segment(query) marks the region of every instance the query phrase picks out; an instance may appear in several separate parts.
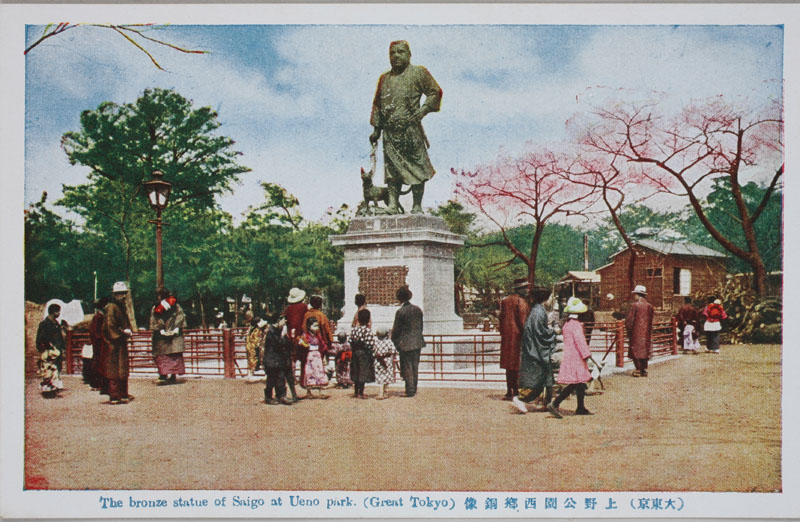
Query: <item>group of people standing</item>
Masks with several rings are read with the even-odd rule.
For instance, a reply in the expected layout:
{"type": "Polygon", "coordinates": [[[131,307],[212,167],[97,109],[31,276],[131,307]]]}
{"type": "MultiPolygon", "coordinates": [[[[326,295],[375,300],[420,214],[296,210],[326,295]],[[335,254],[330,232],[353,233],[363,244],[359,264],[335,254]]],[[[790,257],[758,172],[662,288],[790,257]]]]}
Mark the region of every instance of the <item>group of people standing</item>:
{"type": "MultiPolygon", "coordinates": [[[[90,345],[85,346],[82,353],[83,379],[93,390],[109,397],[108,405],[126,404],[135,399],[128,391],[129,367],[129,341],[133,334],[127,310],[128,287],[125,282],[115,282],[112,288],[111,298],[101,297],[94,302],[95,313],[89,324],[90,345]]],[[[159,375],[156,384],[175,384],[177,375],[185,374],[183,330],[186,326],[185,316],[175,297],[166,289],[160,289],[157,293],[157,301],[151,309],[150,326],[152,333],[152,352],[159,375]]],[[[63,388],[60,373],[65,352],[65,322],[59,323],[60,305],[54,304],[48,307],[48,316],[40,323],[37,333],[36,347],[40,354],[39,371],[42,377],[41,388],[44,398],[55,397],[63,388]]]]}
{"type": "Polygon", "coordinates": [[[684,352],[696,354],[700,351],[700,344],[699,339],[701,330],[705,333],[707,341],[707,352],[713,354],[719,354],[720,338],[722,327],[722,321],[728,318],[721,301],[714,296],[710,296],[706,305],[701,311],[695,308],[690,297],[685,297],[685,302],[676,315],[679,339],[679,343],[682,347],[684,352]]]}
{"type": "Polygon", "coordinates": [[[528,298],[529,282],[525,279],[517,279],[514,286],[514,293],[503,299],[500,304],[501,357],[500,366],[506,370],[507,392],[503,400],[510,400],[520,413],[527,413],[529,404],[544,394],[543,400],[544,410],[550,412],[552,416],[559,419],[564,418],[558,406],[574,392],[578,399],[577,415],[592,415],[584,403],[587,385],[591,378],[587,361],[592,360],[582,322],[577,318],[588,311],[588,307],[580,299],[573,297],[569,299],[564,310],[568,317],[562,328],[564,348],[558,379],[554,379],[551,357],[556,345],[557,325],[551,327],[544,304],[551,298],[550,288],[534,287],[530,293],[530,306],[528,298]],[[553,387],[556,382],[563,386],[560,392],[553,401],[553,387]]]}
{"type": "Polygon", "coordinates": [[[92,358],[90,363],[84,360],[84,364],[89,364],[91,368],[88,381],[93,390],[109,396],[109,405],[126,404],[134,399],[128,389],[129,366],[128,341],[132,335],[131,325],[127,313],[126,304],[128,289],[124,282],[117,282],[112,286],[112,298],[102,297],[95,302],[96,312],[90,323],[89,334],[92,347],[92,358]]]}
{"type": "MultiPolygon", "coordinates": [[[[91,343],[91,353],[82,353],[84,367],[83,372],[84,381],[94,390],[110,397],[109,404],[123,404],[131,401],[135,398],[128,393],[128,359],[127,340],[132,334],[125,306],[125,301],[128,289],[124,282],[114,283],[112,291],[112,299],[101,298],[94,303],[96,312],[90,324],[89,332],[91,343]]],[[[39,369],[42,380],[40,386],[44,398],[53,398],[64,388],[60,377],[64,356],[66,352],[65,335],[66,323],[57,321],[61,311],[59,305],[53,304],[48,307],[48,314],[38,327],[36,345],[40,354],[39,369]]]]}
{"type": "MultiPolygon", "coordinates": [[[[588,316],[588,306],[577,297],[571,297],[564,308],[567,318],[561,327],[549,324],[544,304],[550,299],[550,289],[535,287],[528,298],[529,283],[524,279],[515,280],[514,292],[500,302],[499,327],[501,338],[501,352],[500,367],[506,370],[507,393],[502,399],[509,400],[522,414],[528,411],[526,403],[536,400],[544,391],[543,405],[555,418],[562,418],[559,406],[572,392],[576,393],[578,403],[575,415],[591,415],[584,403],[587,385],[593,378],[587,364],[590,359],[597,369],[602,367],[593,360],[588,344],[589,337],[584,329],[584,318],[588,316]],[[563,356],[558,373],[558,378],[554,381],[551,358],[559,332],[563,337],[563,356]],[[554,382],[563,386],[560,393],[552,402],[554,382]]],[[[652,339],[654,308],[647,300],[647,288],[638,284],[632,292],[632,301],[625,317],[625,323],[628,340],[628,355],[634,364],[633,377],[648,377],[648,361],[653,353],[652,339]]],[[[719,353],[719,336],[722,322],[727,316],[720,300],[712,296],[704,309],[700,312],[691,305],[691,298],[686,298],[686,303],[677,314],[678,329],[685,350],[697,352],[697,336],[701,325],[708,339],[708,352],[719,353]]]]}
{"type": "Polygon", "coordinates": [[[306,292],[298,288],[292,288],[287,298],[287,305],[283,312],[271,314],[264,319],[248,314],[250,325],[246,339],[248,358],[248,383],[261,381],[254,374],[259,363],[263,366],[266,377],[264,396],[266,405],[292,404],[301,399],[326,399],[330,397],[323,392],[330,384],[325,362],[331,358],[335,361],[336,387],[354,388],[353,398],[367,399],[364,389],[367,383],[379,384],[379,392],[376,398],[380,400],[387,398],[386,386],[395,382],[396,359],[399,354],[401,374],[405,382],[406,396],[411,398],[416,394],[420,353],[425,344],[422,334],[423,315],[420,308],[410,303],[412,294],[406,286],[397,291],[397,298],[401,305],[396,314],[391,336],[386,328],[372,329],[372,318],[363,295],[356,295],[357,310],[349,332],[341,328],[334,338],[329,320],[322,310],[323,298],[314,294],[306,301],[306,292]],[[295,366],[300,361],[300,382],[295,381],[295,366]],[[298,384],[307,391],[304,397],[299,397],[296,388],[298,384]]]}

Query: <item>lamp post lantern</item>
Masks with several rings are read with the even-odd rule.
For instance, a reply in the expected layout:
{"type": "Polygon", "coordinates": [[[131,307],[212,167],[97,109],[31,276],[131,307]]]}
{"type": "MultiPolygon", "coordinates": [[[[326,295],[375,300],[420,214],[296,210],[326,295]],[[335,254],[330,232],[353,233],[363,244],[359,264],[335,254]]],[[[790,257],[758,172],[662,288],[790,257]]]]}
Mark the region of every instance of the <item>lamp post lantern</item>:
{"type": "Polygon", "coordinates": [[[152,171],[151,180],[143,182],[144,189],[151,207],[155,210],[157,215],[155,220],[150,220],[149,223],[156,223],[156,279],[157,291],[164,288],[162,253],[162,228],[161,213],[167,206],[171,189],[171,184],[163,180],[163,173],[158,170],[152,171]]]}

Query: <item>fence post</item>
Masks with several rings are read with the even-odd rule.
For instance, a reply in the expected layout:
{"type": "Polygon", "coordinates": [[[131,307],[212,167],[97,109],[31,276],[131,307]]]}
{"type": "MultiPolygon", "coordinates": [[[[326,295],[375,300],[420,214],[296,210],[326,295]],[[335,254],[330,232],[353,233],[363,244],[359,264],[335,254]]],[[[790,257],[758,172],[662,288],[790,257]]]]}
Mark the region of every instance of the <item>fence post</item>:
{"type": "Polygon", "coordinates": [[[223,352],[224,372],[224,378],[235,378],[234,338],[232,330],[228,329],[222,329],[223,352]]]}
{"type": "Polygon", "coordinates": [[[678,322],[676,317],[671,318],[672,348],[672,355],[678,355],[678,332],[677,330],[678,326],[678,322]]]}
{"type": "Polygon", "coordinates": [[[616,366],[620,368],[624,367],[624,361],[625,353],[624,349],[625,333],[625,323],[622,321],[618,321],[616,329],[616,366]]]}
{"type": "Polygon", "coordinates": [[[73,333],[71,329],[67,329],[66,334],[65,346],[66,348],[65,358],[66,366],[66,374],[74,374],[74,367],[73,352],[72,341],[73,333]]]}

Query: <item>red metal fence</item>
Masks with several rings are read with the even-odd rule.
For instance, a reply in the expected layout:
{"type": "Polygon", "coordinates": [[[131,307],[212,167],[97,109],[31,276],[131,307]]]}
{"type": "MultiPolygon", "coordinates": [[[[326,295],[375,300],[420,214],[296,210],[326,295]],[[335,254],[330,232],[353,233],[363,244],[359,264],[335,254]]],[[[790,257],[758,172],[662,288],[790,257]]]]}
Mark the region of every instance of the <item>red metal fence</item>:
{"type": "MultiPolygon", "coordinates": [[[[480,332],[445,335],[428,335],[420,359],[420,381],[505,382],[505,371],[499,367],[500,353],[500,336],[498,332],[480,332]]],[[[187,330],[184,337],[185,345],[184,358],[187,374],[201,376],[221,376],[227,378],[246,376],[247,368],[245,341],[246,328],[218,330],[187,330]]],[[[616,367],[623,367],[627,359],[627,338],[623,321],[604,323],[588,323],[586,327],[591,327],[590,348],[596,361],[608,364],[612,356],[616,367]]],[[[151,351],[151,332],[135,332],[129,344],[130,370],[132,374],[157,374],[151,351]]],[[[654,323],[652,338],[654,355],[678,354],[676,324],[672,323],[654,323]]],[[[84,344],[90,344],[88,334],[68,333],[65,373],[72,374],[81,372],[81,350],[84,344]]]]}

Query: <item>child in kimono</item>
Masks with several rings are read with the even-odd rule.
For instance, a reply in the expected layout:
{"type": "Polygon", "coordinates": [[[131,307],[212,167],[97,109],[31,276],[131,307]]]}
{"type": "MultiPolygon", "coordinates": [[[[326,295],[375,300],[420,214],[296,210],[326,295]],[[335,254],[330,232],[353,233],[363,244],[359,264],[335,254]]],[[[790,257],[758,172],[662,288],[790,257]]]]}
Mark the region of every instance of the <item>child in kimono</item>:
{"type": "Polygon", "coordinates": [[[317,319],[312,317],[307,320],[307,332],[305,332],[297,339],[297,344],[307,351],[306,357],[304,362],[303,383],[303,387],[307,389],[307,394],[306,398],[311,399],[316,398],[327,399],[329,396],[321,394],[321,389],[328,385],[328,380],[325,370],[323,360],[323,356],[327,349],[325,342],[320,334],[320,328],[317,319]],[[313,390],[319,391],[319,395],[314,395],[313,390]]]}
{"type": "Polygon", "coordinates": [[[60,373],[58,367],[57,361],[60,355],[60,351],[56,348],[51,346],[40,354],[40,360],[38,361],[39,369],[39,373],[42,378],[40,386],[43,397],[48,398],[52,398],[56,397],[57,393],[63,389],[63,384],[60,378],[60,373]]]}
{"type": "Polygon", "coordinates": [[[698,354],[700,347],[699,336],[696,331],[695,327],[691,324],[687,324],[684,329],[683,334],[683,350],[686,352],[691,352],[694,354],[698,354]]]}
{"type": "Polygon", "coordinates": [[[352,355],[351,347],[347,341],[347,335],[344,331],[337,334],[337,342],[332,344],[332,354],[334,357],[337,383],[337,387],[342,388],[348,388],[352,383],[350,376],[350,362],[352,355]]]}
{"type": "Polygon", "coordinates": [[[388,332],[386,328],[379,328],[376,333],[377,337],[374,347],[374,362],[375,382],[380,385],[379,393],[376,399],[381,400],[388,398],[385,392],[387,384],[395,383],[394,365],[395,357],[397,351],[393,343],[388,337],[388,332]]]}

